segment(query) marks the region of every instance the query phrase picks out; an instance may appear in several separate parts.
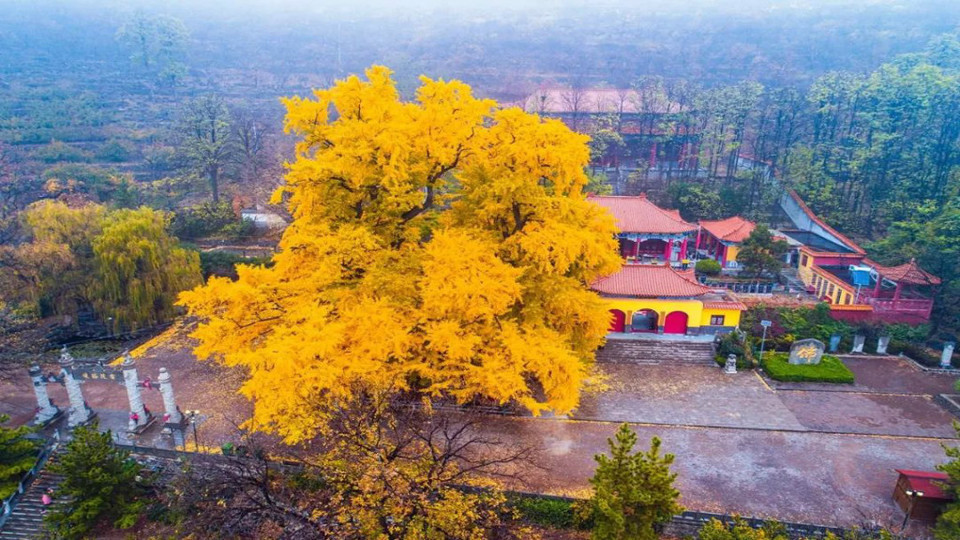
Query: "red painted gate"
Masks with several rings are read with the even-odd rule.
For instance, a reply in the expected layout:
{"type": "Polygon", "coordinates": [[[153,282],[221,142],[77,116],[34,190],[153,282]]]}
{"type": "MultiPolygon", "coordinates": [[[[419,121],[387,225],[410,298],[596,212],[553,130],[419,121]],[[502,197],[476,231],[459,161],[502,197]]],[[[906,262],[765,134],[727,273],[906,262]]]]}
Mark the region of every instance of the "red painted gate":
{"type": "Polygon", "coordinates": [[[664,334],[686,334],[688,325],[688,316],[685,312],[675,311],[666,316],[664,324],[664,334]]]}
{"type": "Polygon", "coordinates": [[[609,310],[612,316],[611,324],[609,330],[611,332],[624,332],[625,324],[625,313],[620,310],[612,309],[614,310],[609,310]]]}

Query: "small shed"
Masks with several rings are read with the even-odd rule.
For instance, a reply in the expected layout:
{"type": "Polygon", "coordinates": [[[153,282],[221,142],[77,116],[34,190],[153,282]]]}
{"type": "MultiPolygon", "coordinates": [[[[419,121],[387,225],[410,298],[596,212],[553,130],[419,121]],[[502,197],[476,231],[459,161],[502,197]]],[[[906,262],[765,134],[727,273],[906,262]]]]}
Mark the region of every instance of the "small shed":
{"type": "Polygon", "coordinates": [[[945,506],[953,500],[952,496],[944,491],[943,484],[950,479],[946,473],[897,469],[899,476],[893,494],[894,500],[904,512],[910,512],[910,519],[933,523],[943,511],[945,506]],[[905,494],[907,490],[923,492],[923,496],[913,498],[905,494]],[[913,504],[912,511],[909,507],[913,504]]]}
{"type": "Polygon", "coordinates": [[[263,210],[258,206],[253,207],[242,208],[240,212],[242,220],[252,222],[254,227],[258,229],[276,229],[285,227],[288,223],[282,217],[274,213],[263,210]]]}

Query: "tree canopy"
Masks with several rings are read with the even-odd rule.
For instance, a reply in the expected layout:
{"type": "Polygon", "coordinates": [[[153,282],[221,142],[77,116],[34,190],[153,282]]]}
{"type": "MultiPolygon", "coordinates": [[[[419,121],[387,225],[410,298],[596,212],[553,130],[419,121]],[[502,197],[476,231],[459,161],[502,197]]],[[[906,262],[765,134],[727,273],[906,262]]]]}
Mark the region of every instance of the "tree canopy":
{"type": "Polygon", "coordinates": [[[86,306],[92,306],[98,317],[115,330],[137,329],[161,322],[174,315],[176,294],[200,283],[201,278],[198,254],[185,249],[167,232],[168,214],[144,207],[109,211],[100,205],[90,204],[74,208],[58,201],[42,201],[32,205],[23,214],[23,222],[31,240],[16,246],[0,246],[0,288],[6,301],[30,307],[39,315],[75,315],[86,306]]]}
{"type": "MultiPolygon", "coordinates": [[[[937,469],[947,474],[948,479],[944,486],[944,491],[953,497],[954,501],[947,506],[942,514],[938,517],[934,531],[934,535],[937,540],[945,540],[956,538],[960,535],[960,502],[957,502],[960,495],[960,447],[943,445],[948,462],[937,466],[937,469]]],[[[958,438],[960,438],[960,424],[954,421],[954,427],[957,433],[958,438]]]]}
{"type": "Polygon", "coordinates": [[[167,233],[168,215],[142,206],[135,210],[123,209],[106,214],[102,224],[102,230],[92,241],[94,278],[89,287],[89,297],[99,315],[113,321],[114,328],[135,328],[160,323],[172,317],[177,293],[198,284],[200,280],[198,254],[180,247],[178,241],[167,233]]]}
{"type": "Polygon", "coordinates": [[[649,452],[634,451],[638,435],[626,424],[622,424],[613,439],[608,439],[610,455],[599,454],[595,456],[598,466],[590,482],[595,492],[588,503],[594,523],[592,538],[596,540],[655,540],[658,536],[655,527],[669,520],[683,510],[677,502],[680,494],[673,485],[677,475],[669,471],[674,459],[674,454],[660,454],[661,439],[653,437],[649,452]]]}
{"type": "Polygon", "coordinates": [[[9,420],[9,416],[0,414],[0,499],[5,498],[16,491],[18,483],[22,476],[34,466],[37,456],[37,441],[26,437],[31,431],[30,427],[22,426],[13,428],[4,426],[9,420]]]}
{"type": "Polygon", "coordinates": [[[745,239],[737,256],[737,261],[744,266],[746,272],[758,277],[768,273],[776,274],[783,265],[783,256],[787,253],[789,246],[785,240],[774,238],[768,227],[760,223],[751,233],[747,239],[745,239]]]}
{"type": "Polygon", "coordinates": [[[117,528],[128,528],[133,526],[146,506],[144,486],[140,484],[141,467],[128,453],[113,446],[110,432],[99,432],[96,425],[77,427],[66,449],[50,467],[52,473],[62,475],[63,480],[55,492],[58,502],[44,519],[50,531],[56,538],[75,539],[86,538],[91,530],[101,521],[108,520],[117,528]]]}
{"type": "Polygon", "coordinates": [[[574,133],[558,121],[544,120],[515,108],[498,109],[494,101],[477,99],[463,82],[422,79],[415,102],[402,102],[387,67],[371,67],[364,80],[354,75],[314,94],[314,99],[287,98],[286,129],[301,137],[284,185],[275,196],[278,203],[284,196],[295,222],[286,230],[272,268],[240,266],[237,281],[213,277],[206,286],[181,295],[182,303],[204,320],[194,335],[200,342],[196,354],[249,369],[242,392],[256,402],[251,426],[276,432],[293,442],[313,436],[324,423],[316,408],[352,396],[356,385],[418,392],[465,402],[478,398],[517,403],[533,411],[569,411],[578,405],[580,389],[609,323],[606,308],[588,284],[618,268],[614,222],[607,212],[585,200],[586,137],[574,133]]]}

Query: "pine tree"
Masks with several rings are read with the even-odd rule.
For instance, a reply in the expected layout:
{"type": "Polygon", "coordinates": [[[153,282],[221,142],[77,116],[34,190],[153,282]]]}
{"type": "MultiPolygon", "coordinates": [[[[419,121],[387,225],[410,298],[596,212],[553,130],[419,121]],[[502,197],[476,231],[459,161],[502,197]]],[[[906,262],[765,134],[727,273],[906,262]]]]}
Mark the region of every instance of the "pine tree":
{"type": "Polygon", "coordinates": [[[57,538],[76,539],[83,538],[99,523],[109,520],[115,528],[128,528],[134,525],[145,507],[144,489],[139,483],[140,465],[125,452],[112,446],[110,432],[101,433],[95,424],[75,429],[74,439],[67,444],[66,451],[50,468],[52,473],[63,475],[64,479],[55,494],[60,503],[45,517],[51,533],[57,538]]]}
{"type": "MultiPolygon", "coordinates": [[[[934,532],[934,537],[938,540],[948,540],[960,537],[960,447],[950,447],[943,445],[946,456],[951,459],[947,463],[937,466],[937,469],[947,474],[949,478],[944,487],[945,494],[953,495],[954,500],[938,518],[934,532]]],[[[954,427],[960,438],[960,423],[954,422],[954,427]]]]}
{"type": "Polygon", "coordinates": [[[627,424],[622,424],[614,439],[608,439],[610,456],[599,454],[594,456],[598,466],[591,482],[595,492],[589,502],[594,522],[593,539],[598,540],[655,540],[658,536],[655,527],[670,520],[672,516],[682,511],[682,507],[677,503],[680,493],[672,486],[677,476],[669,471],[674,459],[673,454],[660,455],[660,438],[652,438],[650,451],[634,453],[637,436],[627,424]]]}
{"type": "MultiPolygon", "coordinates": [[[[7,498],[16,488],[20,477],[34,465],[37,455],[37,442],[26,437],[32,430],[25,426],[14,428],[0,426],[0,499],[7,498]]],[[[6,415],[0,415],[0,424],[6,423],[10,417],[6,415]]]]}
{"type": "Polygon", "coordinates": [[[757,277],[767,273],[775,274],[779,272],[782,266],[782,258],[789,248],[788,244],[783,240],[774,238],[769,229],[764,225],[757,225],[748,238],[743,242],[742,247],[736,257],[738,262],[745,268],[746,272],[757,277]]]}

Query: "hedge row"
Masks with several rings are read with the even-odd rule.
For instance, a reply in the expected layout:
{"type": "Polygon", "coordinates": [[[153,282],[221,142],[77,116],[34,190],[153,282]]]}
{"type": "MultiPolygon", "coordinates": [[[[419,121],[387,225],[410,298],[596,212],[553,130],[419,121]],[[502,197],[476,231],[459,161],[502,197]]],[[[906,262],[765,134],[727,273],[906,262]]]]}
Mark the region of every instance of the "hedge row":
{"type": "Polygon", "coordinates": [[[578,530],[588,530],[592,528],[593,524],[591,517],[582,510],[581,506],[585,501],[576,501],[563,498],[528,494],[509,494],[508,498],[509,504],[525,522],[555,529],[578,530]]]}
{"type": "Polygon", "coordinates": [[[854,383],[854,375],[843,363],[839,358],[829,355],[824,355],[819,364],[794,365],[789,363],[789,353],[765,353],[762,362],[764,369],[771,378],[778,381],[801,382],[854,383]]]}

